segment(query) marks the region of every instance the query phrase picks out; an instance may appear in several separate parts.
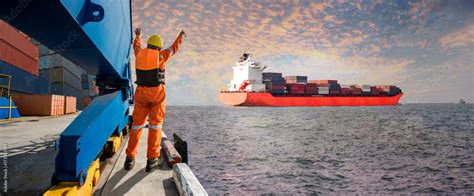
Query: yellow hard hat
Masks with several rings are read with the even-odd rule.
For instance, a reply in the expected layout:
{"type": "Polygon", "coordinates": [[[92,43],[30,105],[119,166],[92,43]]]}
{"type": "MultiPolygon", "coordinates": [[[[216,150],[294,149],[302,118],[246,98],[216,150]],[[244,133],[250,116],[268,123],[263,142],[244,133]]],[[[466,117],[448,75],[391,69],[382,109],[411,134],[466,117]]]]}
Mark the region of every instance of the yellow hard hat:
{"type": "Polygon", "coordinates": [[[163,44],[163,42],[160,36],[158,35],[153,35],[151,36],[150,36],[147,42],[147,44],[159,47],[160,48],[162,48],[163,44]]]}

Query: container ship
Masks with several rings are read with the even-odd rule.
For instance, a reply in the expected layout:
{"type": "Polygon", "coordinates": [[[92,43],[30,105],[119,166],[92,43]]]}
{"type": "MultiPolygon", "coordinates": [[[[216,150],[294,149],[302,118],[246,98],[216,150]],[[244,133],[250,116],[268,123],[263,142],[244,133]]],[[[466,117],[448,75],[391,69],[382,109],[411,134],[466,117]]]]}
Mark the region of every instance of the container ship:
{"type": "Polygon", "coordinates": [[[308,76],[285,76],[284,78],[282,73],[270,72],[262,72],[268,67],[259,62],[254,62],[250,61],[251,54],[244,53],[233,68],[233,79],[231,80],[228,88],[223,90],[219,94],[219,98],[224,104],[232,106],[244,106],[295,107],[322,106],[390,106],[397,105],[404,93],[397,86],[389,85],[343,85],[339,84],[337,80],[308,80],[308,76]]]}

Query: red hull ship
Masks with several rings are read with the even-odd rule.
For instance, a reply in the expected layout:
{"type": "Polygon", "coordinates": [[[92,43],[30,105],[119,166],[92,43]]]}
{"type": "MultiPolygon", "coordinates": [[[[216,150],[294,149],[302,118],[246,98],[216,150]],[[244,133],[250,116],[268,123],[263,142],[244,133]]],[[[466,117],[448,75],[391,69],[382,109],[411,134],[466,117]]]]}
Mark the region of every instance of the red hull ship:
{"type": "Polygon", "coordinates": [[[234,106],[249,106],[288,107],[332,106],[392,106],[397,105],[403,94],[398,87],[390,85],[375,86],[369,85],[340,85],[337,80],[308,80],[308,76],[287,76],[283,77],[282,73],[270,72],[262,72],[268,67],[258,62],[250,62],[250,54],[244,54],[233,68],[233,79],[230,81],[229,88],[220,92],[219,97],[224,104],[234,106]]]}
{"type": "Polygon", "coordinates": [[[219,96],[220,99],[224,104],[234,106],[256,106],[279,107],[301,107],[324,106],[393,106],[398,104],[400,98],[402,97],[403,93],[400,93],[394,96],[275,96],[270,93],[246,92],[221,92],[219,96]]]}

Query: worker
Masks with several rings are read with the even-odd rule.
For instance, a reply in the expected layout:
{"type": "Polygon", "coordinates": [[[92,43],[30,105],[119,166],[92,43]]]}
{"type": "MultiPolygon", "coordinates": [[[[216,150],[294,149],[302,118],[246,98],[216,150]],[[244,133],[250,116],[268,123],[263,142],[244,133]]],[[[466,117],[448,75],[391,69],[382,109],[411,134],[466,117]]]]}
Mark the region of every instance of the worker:
{"type": "Polygon", "coordinates": [[[129,170],[133,168],[139,140],[147,116],[149,117],[147,159],[146,172],[151,172],[160,166],[163,160],[160,156],[160,147],[162,132],[162,126],[165,115],[165,75],[166,63],[173,55],[177,53],[185,32],[181,31],[176,39],[169,48],[162,50],[163,42],[160,36],[156,35],[150,36],[147,42],[147,48],[142,50],[140,40],[141,28],[135,29],[135,38],[133,42],[133,47],[136,60],[136,72],[137,78],[136,82],[137,86],[134,98],[134,103],[133,120],[128,145],[126,152],[127,156],[124,165],[124,170],[129,170]]]}

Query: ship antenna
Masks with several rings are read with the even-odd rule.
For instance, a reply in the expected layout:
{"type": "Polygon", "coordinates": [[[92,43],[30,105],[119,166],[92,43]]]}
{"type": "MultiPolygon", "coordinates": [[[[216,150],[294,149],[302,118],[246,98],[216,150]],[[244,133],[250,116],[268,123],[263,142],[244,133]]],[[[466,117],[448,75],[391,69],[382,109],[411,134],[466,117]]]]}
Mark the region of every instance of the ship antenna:
{"type": "Polygon", "coordinates": [[[252,53],[250,53],[250,46],[249,46],[244,50],[245,52],[246,53],[252,55],[252,53]]]}

